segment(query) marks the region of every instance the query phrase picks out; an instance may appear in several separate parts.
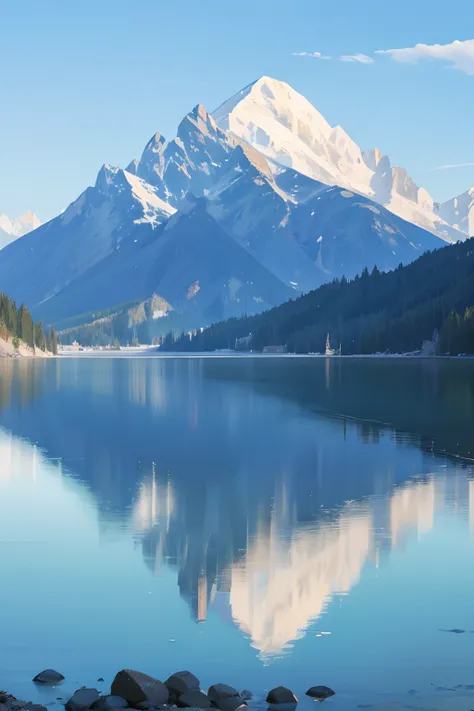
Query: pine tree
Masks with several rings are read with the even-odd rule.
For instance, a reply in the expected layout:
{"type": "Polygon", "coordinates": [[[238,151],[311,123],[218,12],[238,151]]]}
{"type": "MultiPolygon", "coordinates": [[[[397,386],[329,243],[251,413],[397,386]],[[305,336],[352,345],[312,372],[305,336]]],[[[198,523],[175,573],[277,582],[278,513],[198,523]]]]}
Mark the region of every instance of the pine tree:
{"type": "Polygon", "coordinates": [[[32,348],[34,348],[34,327],[32,319],[30,314],[26,306],[22,304],[18,313],[18,334],[19,338],[32,348]]]}
{"type": "Polygon", "coordinates": [[[57,335],[54,329],[51,329],[48,334],[47,341],[47,348],[53,355],[57,355],[58,347],[57,335]]]}
{"type": "Polygon", "coordinates": [[[35,324],[34,329],[34,341],[36,348],[41,349],[39,350],[45,351],[47,347],[46,340],[45,336],[42,322],[40,321],[39,323],[35,324]]]}

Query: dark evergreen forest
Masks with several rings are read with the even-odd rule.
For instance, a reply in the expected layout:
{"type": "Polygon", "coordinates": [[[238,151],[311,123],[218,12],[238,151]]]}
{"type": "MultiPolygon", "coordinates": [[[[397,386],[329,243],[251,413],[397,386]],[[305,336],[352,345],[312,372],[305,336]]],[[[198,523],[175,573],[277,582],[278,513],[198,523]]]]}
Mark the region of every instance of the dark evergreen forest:
{"type": "Polygon", "coordinates": [[[170,351],[207,351],[239,348],[239,340],[251,336],[245,347],[258,351],[270,345],[286,345],[290,353],[324,353],[327,334],[329,333],[332,347],[341,347],[343,354],[402,353],[420,351],[424,342],[431,342],[437,354],[474,354],[474,240],[469,240],[424,254],[414,262],[383,274],[375,267],[371,273],[365,270],[353,280],[343,278],[324,285],[309,293],[256,316],[237,318],[217,323],[203,330],[177,337],[171,333],[165,338],[162,347],[170,351]]]}

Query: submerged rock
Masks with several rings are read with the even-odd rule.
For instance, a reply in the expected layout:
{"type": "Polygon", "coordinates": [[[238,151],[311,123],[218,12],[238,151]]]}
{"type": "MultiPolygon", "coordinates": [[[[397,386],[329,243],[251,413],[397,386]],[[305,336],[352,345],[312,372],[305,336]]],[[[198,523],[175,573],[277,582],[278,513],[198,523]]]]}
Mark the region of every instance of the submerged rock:
{"type": "Polygon", "coordinates": [[[188,670],[177,672],[169,677],[164,683],[169,691],[170,698],[176,702],[182,694],[191,691],[199,691],[200,687],[200,682],[198,678],[188,670]]]}
{"type": "Polygon", "coordinates": [[[184,692],[178,699],[177,705],[182,708],[211,708],[211,702],[208,696],[198,689],[191,689],[191,690],[184,692]]]}
{"type": "Polygon", "coordinates": [[[119,696],[127,700],[130,705],[134,705],[147,701],[156,706],[166,704],[169,699],[169,692],[166,686],[160,681],[150,676],[134,670],[126,669],[119,672],[112,683],[111,691],[113,695],[119,696]]]}
{"type": "Polygon", "coordinates": [[[326,686],[320,685],[322,686],[315,686],[310,688],[305,694],[320,701],[322,701],[336,694],[333,690],[326,686]]]}
{"type": "Polygon", "coordinates": [[[240,692],[240,696],[242,699],[247,701],[252,699],[253,697],[253,693],[247,690],[244,690],[240,692]]]}
{"type": "Polygon", "coordinates": [[[94,703],[100,699],[100,694],[96,689],[86,688],[78,689],[65,705],[66,711],[85,711],[93,706],[94,703]]]}
{"type": "Polygon", "coordinates": [[[34,677],[33,682],[40,684],[49,684],[53,685],[61,683],[65,678],[62,674],[52,669],[46,669],[34,677]]]}
{"type": "Polygon", "coordinates": [[[107,695],[101,697],[93,703],[91,707],[93,711],[111,711],[114,709],[122,709],[128,707],[128,703],[123,697],[112,695],[107,695]]]}

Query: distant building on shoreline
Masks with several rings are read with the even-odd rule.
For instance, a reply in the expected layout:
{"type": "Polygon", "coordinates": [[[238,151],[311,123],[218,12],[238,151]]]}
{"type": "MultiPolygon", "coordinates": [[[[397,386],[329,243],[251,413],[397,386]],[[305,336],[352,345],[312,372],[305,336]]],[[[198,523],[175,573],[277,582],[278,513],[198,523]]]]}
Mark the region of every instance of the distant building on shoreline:
{"type": "Polygon", "coordinates": [[[263,353],[271,353],[276,354],[287,353],[289,348],[285,345],[268,345],[263,348],[263,353]]]}

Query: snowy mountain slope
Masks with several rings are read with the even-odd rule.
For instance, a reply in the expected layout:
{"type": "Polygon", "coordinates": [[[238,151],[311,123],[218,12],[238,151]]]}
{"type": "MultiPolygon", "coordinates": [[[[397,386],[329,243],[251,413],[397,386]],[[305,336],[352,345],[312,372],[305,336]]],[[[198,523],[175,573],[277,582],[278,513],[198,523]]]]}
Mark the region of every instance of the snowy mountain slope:
{"type": "Polygon", "coordinates": [[[291,289],[280,282],[231,237],[222,230],[207,212],[205,199],[189,205],[189,212],[179,213],[165,224],[153,232],[146,226],[136,225],[134,231],[121,247],[78,277],[54,297],[38,305],[32,311],[48,322],[55,322],[75,314],[104,309],[126,302],[155,294],[166,300],[174,312],[185,314],[188,322],[196,325],[243,313],[256,313],[290,297],[291,289]]]}
{"type": "Polygon", "coordinates": [[[387,270],[416,259],[424,250],[438,248],[442,243],[436,236],[402,220],[369,200],[341,188],[325,186],[305,202],[291,206],[267,184],[257,181],[252,189],[248,185],[249,175],[241,175],[222,192],[209,199],[194,199],[190,195],[181,210],[155,231],[137,223],[119,248],[73,280],[54,297],[38,304],[32,312],[47,322],[59,321],[69,316],[107,308],[126,302],[157,294],[169,303],[175,319],[177,314],[185,315],[187,324],[192,327],[243,313],[256,313],[294,295],[314,288],[336,277],[353,277],[366,267],[387,270]]]}
{"type": "Polygon", "coordinates": [[[73,280],[119,248],[137,227],[153,229],[176,211],[173,207],[163,202],[157,195],[155,189],[132,175],[120,169],[104,166],[99,173],[94,187],[90,187],[60,215],[2,250],[0,261],[0,282],[3,288],[13,299],[27,303],[32,309],[62,290],[73,280]]]}
{"type": "Polygon", "coordinates": [[[474,236],[474,186],[464,193],[441,204],[436,207],[437,212],[443,220],[444,220],[454,229],[460,230],[470,236],[474,236]]]}
{"type": "Polygon", "coordinates": [[[417,186],[402,168],[392,167],[390,160],[376,149],[363,152],[339,125],[332,128],[319,112],[301,95],[286,83],[267,77],[263,77],[248,86],[219,107],[213,114],[218,125],[243,139],[263,153],[268,158],[282,166],[289,167],[318,181],[331,185],[336,184],[366,195],[401,217],[435,233],[447,241],[463,238],[463,234],[449,228],[434,210],[432,198],[427,191],[417,186]]]}
{"type": "Polygon", "coordinates": [[[242,138],[270,158],[282,165],[292,168],[317,180],[330,184],[339,182],[343,171],[348,182],[356,189],[363,190],[370,180],[371,174],[362,157],[361,151],[340,127],[332,128],[319,112],[301,95],[285,83],[266,77],[262,77],[225,103],[212,114],[220,127],[242,138]]]}
{"type": "Polygon", "coordinates": [[[402,219],[365,197],[339,187],[323,185],[288,169],[274,179],[281,190],[277,194],[270,183],[260,179],[250,186],[251,175],[243,173],[223,190],[212,194],[208,209],[221,226],[242,243],[269,271],[298,292],[306,292],[326,281],[340,276],[353,277],[367,267],[372,269],[376,264],[380,270],[394,269],[401,262],[405,264],[415,259],[426,250],[439,248],[443,243],[438,237],[402,219]]]}
{"type": "Polygon", "coordinates": [[[438,237],[414,224],[403,220],[382,206],[375,204],[369,199],[342,188],[327,186],[316,195],[298,205],[291,215],[287,227],[308,256],[318,268],[321,284],[335,277],[353,278],[365,268],[372,270],[376,265],[380,271],[390,271],[401,263],[406,264],[416,259],[425,251],[436,249],[443,244],[438,237]]]}
{"type": "Polygon", "coordinates": [[[41,225],[41,221],[33,212],[29,211],[19,217],[11,219],[5,215],[0,215],[0,249],[31,231],[35,229],[41,225]]]}
{"type": "Polygon", "coordinates": [[[251,146],[219,129],[215,121],[202,105],[197,105],[180,123],[176,138],[168,142],[158,133],[153,136],[147,144],[139,161],[132,161],[128,168],[133,173],[155,186],[162,198],[176,207],[189,192],[198,197],[205,196],[221,178],[223,174],[233,170],[233,166],[243,160],[242,153],[246,156],[248,162],[258,166],[261,171],[270,173],[270,169],[262,155],[251,146]]]}
{"type": "MultiPolygon", "coordinates": [[[[283,169],[274,164],[270,165],[262,155],[248,144],[220,129],[202,106],[197,106],[180,124],[177,139],[168,143],[158,133],[148,143],[140,161],[135,161],[133,167],[136,173],[154,182],[158,190],[171,201],[178,207],[187,194],[208,197],[208,210],[212,217],[268,270],[282,282],[298,292],[310,290],[321,282],[321,274],[301,245],[307,238],[294,239],[292,215],[298,204],[320,194],[324,205],[329,198],[326,184],[315,181],[292,169],[283,169]],[[179,156],[179,170],[175,169],[179,156]]],[[[341,151],[346,143],[354,153],[354,165],[363,162],[360,152],[340,130],[333,131],[312,107],[303,103],[319,134],[327,133],[341,151]]],[[[412,246],[398,259],[387,246],[388,252],[381,261],[389,268],[394,268],[401,261],[409,261],[418,255],[412,246]]],[[[343,213],[334,229],[335,234],[351,230],[350,225],[345,225],[347,210],[347,200],[342,200],[341,207],[343,213]]],[[[439,239],[413,237],[414,243],[426,241],[431,249],[439,245],[439,239]]],[[[391,215],[384,210],[377,219],[384,224],[391,215]]],[[[347,275],[355,274],[356,270],[346,261],[347,275]]],[[[361,241],[362,232],[354,231],[354,239],[361,241]]],[[[364,254],[372,265],[372,259],[364,248],[359,253],[364,254]]],[[[313,218],[307,225],[310,232],[315,222],[313,218]]],[[[366,224],[366,220],[360,220],[359,225],[366,224]]],[[[337,219],[332,208],[332,219],[337,219]]]]}

